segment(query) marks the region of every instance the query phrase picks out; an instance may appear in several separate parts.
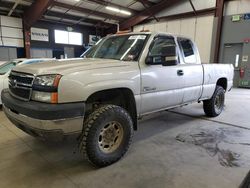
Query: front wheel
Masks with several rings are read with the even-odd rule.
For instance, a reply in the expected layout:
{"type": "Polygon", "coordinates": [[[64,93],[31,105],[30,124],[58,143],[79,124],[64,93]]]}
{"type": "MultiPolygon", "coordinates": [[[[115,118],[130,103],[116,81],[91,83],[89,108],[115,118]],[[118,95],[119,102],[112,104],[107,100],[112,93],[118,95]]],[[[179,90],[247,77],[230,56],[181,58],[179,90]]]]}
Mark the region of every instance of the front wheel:
{"type": "Polygon", "coordinates": [[[107,166],[119,160],[127,151],[131,142],[133,133],[133,125],[132,120],[130,116],[127,111],[122,108],[118,106],[112,105],[107,105],[102,107],[101,107],[90,114],[85,123],[83,128],[83,132],[80,141],[79,148],[81,153],[83,153],[92,164],[98,167],[102,167],[107,166]]]}
{"type": "Polygon", "coordinates": [[[225,89],[220,86],[216,86],[215,92],[214,93],[211,99],[203,101],[203,108],[206,115],[210,117],[215,117],[219,115],[220,115],[223,110],[225,101],[225,89]]]}

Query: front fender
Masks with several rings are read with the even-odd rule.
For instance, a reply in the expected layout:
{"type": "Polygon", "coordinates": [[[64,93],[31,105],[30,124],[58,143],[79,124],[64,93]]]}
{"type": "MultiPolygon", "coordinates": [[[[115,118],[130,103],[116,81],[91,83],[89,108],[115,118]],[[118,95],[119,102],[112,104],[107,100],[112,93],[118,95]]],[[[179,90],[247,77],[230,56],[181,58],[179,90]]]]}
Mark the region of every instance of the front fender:
{"type": "Polygon", "coordinates": [[[82,101],[86,101],[89,96],[96,92],[105,90],[110,89],[123,88],[127,88],[131,90],[134,94],[135,95],[139,95],[140,91],[140,84],[139,79],[133,80],[124,80],[126,79],[121,80],[117,80],[113,79],[115,80],[107,80],[89,83],[87,84],[82,83],[78,81],[72,80],[66,80],[62,82],[60,82],[58,90],[59,95],[58,102],[60,103],[77,102],[82,101]]]}

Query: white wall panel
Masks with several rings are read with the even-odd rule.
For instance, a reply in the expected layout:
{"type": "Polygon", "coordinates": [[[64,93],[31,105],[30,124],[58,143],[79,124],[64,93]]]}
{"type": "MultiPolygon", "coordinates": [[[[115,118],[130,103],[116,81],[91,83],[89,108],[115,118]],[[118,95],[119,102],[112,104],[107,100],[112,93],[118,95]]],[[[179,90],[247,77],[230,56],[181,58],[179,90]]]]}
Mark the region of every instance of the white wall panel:
{"type": "Polygon", "coordinates": [[[248,0],[235,0],[233,1],[229,1],[225,3],[225,15],[230,15],[239,14],[250,13],[250,1],[248,0]]]}
{"type": "Polygon", "coordinates": [[[133,29],[134,32],[138,32],[142,30],[143,29],[143,25],[136,25],[138,26],[134,26],[133,29]]]}
{"type": "Polygon", "coordinates": [[[166,32],[167,30],[167,22],[161,22],[159,23],[155,23],[155,31],[162,32],[166,32]]]}
{"type": "Polygon", "coordinates": [[[18,38],[22,39],[23,37],[23,33],[22,29],[9,27],[1,27],[2,31],[2,36],[5,37],[9,37],[18,38]]]}
{"type": "Polygon", "coordinates": [[[190,18],[188,19],[182,19],[181,22],[181,26],[180,35],[186,36],[189,37],[194,40],[195,39],[196,27],[196,18],[190,18]]]}
{"type": "Polygon", "coordinates": [[[133,30],[134,32],[138,32],[144,29],[145,30],[149,30],[153,32],[154,31],[162,32],[166,32],[167,30],[167,23],[165,22],[161,22],[159,23],[155,23],[140,25],[134,26],[133,30]]]}
{"type": "Polygon", "coordinates": [[[22,47],[24,46],[23,38],[22,23],[22,19],[12,17],[4,16],[0,16],[1,22],[0,28],[1,32],[0,33],[3,41],[0,40],[0,45],[3,46],[22,47]]]}
{"type": "MultiPolygon", "coordinates": [[[[191,6],[189,1],[187,0],[186,0],[182,2],[184,3],[180,3],[170,7],[162,11],[157,14],[156,13],[156,17],[159,17],[173,15],[188,12],[193,11],[192,7],[191,6]]],[[[193,3],[196,10],[200,10],[215,7],[216,5],[216,0],[192,0],[193,3]]]]}
{"type": "Polygon", "coordinates": [[[141,29],[148,30],[149,30],[153,32],[154,30],[155,32],[155,25],[153,24],[146,24],[145,23],[144,28],[141,29]]]}
{"type": "Polygon", "coordinates": [[[248,0],[241,0],[240,2],[239,0],[239,5],[238,12],[241,13],[250,13],[250,1],[248,0]]]}
{"type": "Polygon", "coordinates": [[[186,1],[180,4],[177,4],[173,6],[172,6],[169,8],[165,9],[162,11],[156,14],[156,17],[160,17],[167,16],[171,15],[178,14],[186,12],[188,12],[192,11],[192,7],[190,6],[189,1],[186,1]]]}
{"type": "Polygon", "coordinates": [[[194,6],[196,10],[208,9],[209,8],[216,7],[216,0],[192,0],[194,6]]]}
{"type": "Polygon", "coordinates": [[[201,60],[204,63],[209,63],[210,61],[211,45],[212,41],[213,25],[214,17],[212,16],[203,16],[205,17],[201,17],[197,18],[196,31],[195,37],[195,41],[199,49],[201,60]]]}
{"type": "Polygon", "coordinates": [[[181,32],[181,21],[179,20],[176,20],[172,21],[168,21],[167,24],[167,32],[170,33],[177,34],[178,36],[181,32]]]}
{"type": "Polygon", "coordinates": [[[1,25],[5,26],[14,27],[20,28],[24,27],[22,25],[22,19],[18,18],[11,17],[5,16],[0,16],[1,21],[1,25]]]}
{"type": "Polygon", "coordinates": [[[225,3],[225,13],[223,14],[227,15],[230,15],[237,14],[238,6],[238,2],[236,1],[229,1],[225,3]]]}
{"type": "Polygon", "coordinates": [[[196,43],[199,49],[201,57],[202,63],[206,63],[210,62],[210,57],[212,41],[213,27],[214,18],[211,14],[211,16],[204,16],[196,18],[190,18],[177,20],[167,21],[169,22],[152,23],[144,25],[139,25],[134,27],[134,31],[140,31],[144,28],[145,29],[149,29],[150,31],[165,32],[166,32],[178,35],[182,35],[190,38],[194,40],[196,43]]]}

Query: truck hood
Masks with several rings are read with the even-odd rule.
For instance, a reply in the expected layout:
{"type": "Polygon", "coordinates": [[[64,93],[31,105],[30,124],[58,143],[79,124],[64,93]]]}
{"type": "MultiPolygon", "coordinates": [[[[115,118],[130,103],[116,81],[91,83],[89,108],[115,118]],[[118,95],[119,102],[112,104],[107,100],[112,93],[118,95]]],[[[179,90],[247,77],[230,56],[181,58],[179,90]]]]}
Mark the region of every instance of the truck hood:
{"type": "Polygon", "coordinates": [[[59,74],[64,75],[72,73],[77,72],[96,69],[102,69],[116,67],[122,67],[127,66],[129,65],[125,63],[127,62],[116,60],[108,59],[82,58],[77,58],[73,59],[55,60],[52,61],[44,62],[28,65],[24,65],[18,66],[12,69],[15,71],[33,74],[35,75],[50,74],[59,74]]]}

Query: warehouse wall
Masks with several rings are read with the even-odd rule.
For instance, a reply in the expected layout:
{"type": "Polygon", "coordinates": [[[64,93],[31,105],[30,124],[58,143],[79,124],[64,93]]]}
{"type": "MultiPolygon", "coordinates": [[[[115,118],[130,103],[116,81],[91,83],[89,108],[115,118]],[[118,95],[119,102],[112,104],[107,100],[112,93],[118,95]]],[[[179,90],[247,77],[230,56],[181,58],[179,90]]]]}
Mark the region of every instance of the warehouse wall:
{"type": "Polygon", "coordinates": [[[249,0],[237,0],[233,1],[226,2],[225,7],[225,11],[222,30],[220,50],[220,63],[228,63],[233,64],[235,68],[234,85],[242,87],[250,87],[250,19],[245,19],[245,14],[250,14],[249,0]],[[245,72],[244,78],[240,78],[239,69],[242,68],[246,71],[245,72]],[[232,22],[232,15],[240,15],[240,20],[232,22]]]}
{"type": "Polygon", "coordinates": [[[139,31],[143,29],[148,29],[151,31],[158,31],[171,33],[179,35],[183,35],[189,37],[195,41],[199,49],[202,62],[204,63],[208,63],[210,62],[210,58],[212,42],[213,28],[214,20],[214,16],[201,16],[203,17],[191,18],[174,20],[157,23],[153,23],[135,26],[133,31],[139,31]]]}
{"type": "Polygon", "coordinates": [[[13,59],[18,57],[18,54],[23,52],[24,43],[23,42],[23,30],[22,19],[12,17],[4,16],[0,16],[0,60],[4,61],[7,60],[13,59]]]}
{"type": "MultiPolygon", "coordinates": [[[[156,17],[160,17],[172,15],[188,12],[193,11],[192,7],[191,6],[189,1],[187,0],[186,0],[182,2],[184,3],[178,4],[177,4],[160,12],[157,15],[156,13],[156,17]]],[[[194,6],[196,10],[200,10],[210,8],[212,8],[216,6],[216,0],[192,0],[194,6]]]]}
{"type": "MultiPolygon", "coordinates": [[[[79,57],[83,52],[86,49],[82,46],[74,45],[60,44],[56,44],[55,42],[54,31],[55,29],[60,30],[65,30],[66,32],[66,27],[68,27],[68,25],[52,23],[49,22],[39,21],[33,27],[37,28],[48,29],[49,38],[49,42],[43,41],[31,41],[32,54],[30,54],[34,57],[40,56],[42,54],[46,54],[49,58],[51,55],[50,51],[52,51],[52,57],[55,57],[60,58],[61,55],[64,55],[64,47],[74,48],[75,57],[79,57]]],[[[83,44],[88,44],[89,40],[89,35],[95,35],[96,31],[94,27],[93,27],[77,25],[75,26],[70,26],[73,27],[73,32],[79,32],[83,34],[83,44]]],[[[102,35],[99,30],[98,35],[102,35]]]]}
{"type": "Polygon", "coordinates": [[[233,0],[235,1],[231,1],[225,2],[225,14],[223,15],[230,15],[239,14],[250,13],[250,7],[249,5],[250,1],[248,0],[233,0]]]}
{"type": "Polygon", "coordinates": [[[24,46],[23,39],[23,30],[22,19],[12,17],[4,16],[0,16],[0,46],[7,46],[18,47],[22,47],[24,46]]]}
{"type": "MultiPolygon", "coordinates": [[[[134,31],[139,31],[143,29],[148,29],[151,31],[158,31],[171,33],[179,35],[183,35],[189,37],[195,41],[200,51],[201,59],[203,63],[208,63],[211,61],[212,53],[211,49],[213,48],[213,40],[214,26],[216,22],[213,15],[204,16],[189,18],[179,19],[167,21],[163,21],[157,22],[153,19],[150,23],[138,25],[134,27],[134,31]]],[[[156,14],[156,18],[161,18],[167,16],[179,14],[193,11],[189,1],[185,0],[183,3],[172,6],[156,14]]],[[[200,10],[205,9],[212,8],[216,6],[216,0],[208,0],[204,1],[196,0],[192,0],[193,3],[196,10],[200,10]]]]}

